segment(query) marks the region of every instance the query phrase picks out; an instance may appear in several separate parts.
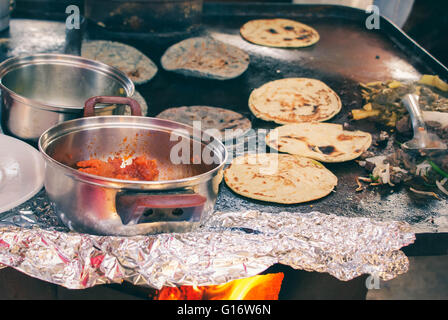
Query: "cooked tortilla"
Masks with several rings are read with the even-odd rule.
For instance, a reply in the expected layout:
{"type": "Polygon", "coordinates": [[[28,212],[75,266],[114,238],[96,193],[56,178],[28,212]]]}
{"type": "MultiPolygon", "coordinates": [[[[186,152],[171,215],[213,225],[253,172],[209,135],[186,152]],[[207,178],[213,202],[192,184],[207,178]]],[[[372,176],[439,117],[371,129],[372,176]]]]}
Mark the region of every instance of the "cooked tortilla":
{"type": "MultiPolygon", "coordinates": [[[[160,113],[157,118],[165,119],[180,122],[192,126],[194,121],[201,121],[201,129],[204,130],[214,129],[218,130],[221,140],[229,140],[247,133],[251,128],[251,121],[239,113],[226,109],[207,106],[182,106],[184,107],[170,108],[160,113]]],[[[208,134],[216,135],[210,132],[208,134]]]]}
{"type": "Polygon", "coordinates": [[[109,65],[115,67],[123,72],[136,84],[142,84],[152,79],[158,71],[158,69],[154,62],[141,52],[135,48],[122,43],[102,40],[96,40],[94,41],[86,41],[82,43],[81,55],[86,58],[99,61],[109,65]]]}
{"type": "Polygon", "coordinates": [[[296,21],[285,19],[262,19],[258,20],[253,20],[248,22],[241,27],[240,32],[243,38],[250,42],[261,45],[273,47],[305,47],[310,46],[318,42],[320,38],[319,34],[316,30],[309,26],[296,21]]]}
{"type": "Polygon", "coordinates": [[[271,153],[267,154],[249,154],[233,159],[232,164],[224,171],[224,178],[227,185],[235,192],[243,196],[254,199],[276,203],[291,204],[307,202],[324,197],[330,193],[337,184],[337,177],[317,161],[299,156],[284,154],[271,153]]]}
{"type": "Polygon", "coordinates": [[[161,59],[161,64],[165,70],[179,73],[190,76],[220,80],[224,80],[236,78],[247,70],[249,63],[249,55],[240,49],[208,37],[196,37],[184,40],[168,48],[161,59]]]}
{"type": "Polygon", "coordinates": [[[372,138],[370,134],[362,131],[348,131],[344,130],[342,125],[338,124],[324,123],[302,123],[300,124],[292,124],[279,127],[270,132],[266,137],[266,143],[270,146],[282,152],[306,157],[325,162],[342,162],[352,160],[358,157],[369,148],[372,142],[372,138]]]}
{"type": "Polygon", "coordinates": [[[253,114],[257,117],[267,121],[273,121],[280,124],[298,123],[305,122],[318,122],[325,121],[330,119],[340,112],[342,105],[340,98],[335,92],[324,83],[318,80],[305,78],[287,78],[269,82],[257,89],[253,90],[249,98],[249,107],[253,114]]]}

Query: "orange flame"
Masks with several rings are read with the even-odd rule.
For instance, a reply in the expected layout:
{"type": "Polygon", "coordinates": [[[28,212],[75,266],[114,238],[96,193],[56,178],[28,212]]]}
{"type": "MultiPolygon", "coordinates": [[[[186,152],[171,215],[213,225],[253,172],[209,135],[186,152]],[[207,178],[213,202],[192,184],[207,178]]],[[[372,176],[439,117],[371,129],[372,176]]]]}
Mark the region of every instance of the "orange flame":
{"type": "Polygon", "coordinates": [[[284,276],[283,272],[274,274],[259,275],[248,278],[236,280],[221,285],[205,286],[199,287],[195,286],[165,287],[156,293],[155,300],[277,300],[284,276]]]}

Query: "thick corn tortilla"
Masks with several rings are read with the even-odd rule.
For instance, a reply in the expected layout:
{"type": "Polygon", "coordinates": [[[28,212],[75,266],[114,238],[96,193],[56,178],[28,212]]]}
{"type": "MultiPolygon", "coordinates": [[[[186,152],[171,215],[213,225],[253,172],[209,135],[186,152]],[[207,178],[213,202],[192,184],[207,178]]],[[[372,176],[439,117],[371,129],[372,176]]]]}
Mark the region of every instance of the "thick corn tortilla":
{"type": "Polygon", "coordinates": [[[102,40],[98,40],[94,41],[83,41],[81,53],[82,57],[99,61],[117,68],[123,72],[136,84],[142,84],[147,82],[153,78],[157,73],[158,69],[154,62],[141,52],[135,48],[122,43],[102,40]]]}
{"type": "Polygon", "coordinates": [[[277,150],[291,154],[303,156],[324,162],[342,162],[352,160],[358,157],[369,148],[372,142],[372,138],[370,134],[362,131],[348,131],[344,130],[342,125],[338,124],[324,123],[302,123],[300,124],[292,124],[279,127],[270,132],[266,137],[266,143],[277,150]]]}
{"type": "Polygon", "coordinates": [[[303,203],[324,197],[330,193],[337,184],[337,177],[317,161],[299,156],[284,154],[271,153],[267,154],[248,154],[234,159],[229,167],[224,171],[224,178],[227,185],[235,192],[243,196],[254,199],[276,203],[289,204],[303,203]]]}
{"type": "Polygon", "coordinates": [[[258,20],[253,20],[248,22],[241,27],[240,32],[243,38],[250,42],[261,45],[273,47],[305,47],[310,46],[318,42],[320,38],[319,34],[316,30],[309,26],[292,20],[284,19],[262,19],[258,20]]]}
{"type": "Polygon", "coordinates": [[[330,119],[340,112],[342,105],[340,98],[335,92],[324,83],[316,79],[300,78],[287,78],[269,82],[257,89],[253,90],[249,98],[249,107],[253,114],[257,117],[267,121],[273,121],[280,124],[298,123],[307,122],[322,122],[330,119]]]}
{"type": "Polygon", "coordinates": [[[222,42],[209,37],[194,37],[182,41],[169,47],[161,58],[162,67],[166,70],[175,72],[190,76],[220,80],[226,80],[236,78],[245,72],[248,68],[250,59],[247,53],[236,47],[222,42]]]}
{"type": "Polygon", "coordinates": [[[204,106],[181,106],[183,107],[170,108],[165,110],[156,116],[158,118],[170,120],[186,124],[192,126],[194,121],[201,121],[201,130],[206,131],[204,130],[214,129],[218,131],[220,135],[220,140],[225,141],[244,135],[251,129],[251,121],[239,113],[231,110],[216,107],[204,106]]]}

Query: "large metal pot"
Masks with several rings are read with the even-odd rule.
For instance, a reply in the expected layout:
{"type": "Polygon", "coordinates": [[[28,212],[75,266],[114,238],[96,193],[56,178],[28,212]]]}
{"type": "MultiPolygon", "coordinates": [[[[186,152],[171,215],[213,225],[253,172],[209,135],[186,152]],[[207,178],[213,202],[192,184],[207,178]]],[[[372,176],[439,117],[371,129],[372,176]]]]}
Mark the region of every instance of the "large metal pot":
{"type": "MultiPolygon", "coordinates": [[[[107,235],[130,235],[191,230],[205,217],[213,211],[227,155],[227,151],[222,143],[201,132],[196,134],[193,128],[176,122],[154,118],[127,116],[97,116],[68,121],[57,125],[45,132],[39,140],[39,148],[46,162],[45,183],[46,192],[57,214],[68,227],[79,232],[107,235]],[[105,160],[118,154],[137,156],[144,154],[157,161],[160,173],[158,181],[128,181],[101,177],[81,172],[75,169],[78,161],[96,158],[105,160]],[[179,154],[188,162],[193,159],[195,163],[179,163],[179,154]],[[211,154],[211,158],[204,157],[211,154]]],[[[93,108],[91,105],[85,112],[90,115],[93,108]]],[[[114,99],[100,101],[117,103],[114,99]]]]}
{"type": "MultiPolygon", "coordinates": [[[[35,144],[43,132],[57,123],[81,117],[84,103],[89,97],[102,95],[111,96],[132,96],[134,92],[134,84],[124,73],[117,69],[99,62],[75,56],[60,54],[39,54],[31,56],[11,58],[0,64],[0,85],[2,96],[1,116],[2,120],[2,127],[5,132],[18,138],[35,144]]],[[[97,108],[97,115],[118,114],[123,114],[125,110],[124,106],[103,106],[97,108]]]]}

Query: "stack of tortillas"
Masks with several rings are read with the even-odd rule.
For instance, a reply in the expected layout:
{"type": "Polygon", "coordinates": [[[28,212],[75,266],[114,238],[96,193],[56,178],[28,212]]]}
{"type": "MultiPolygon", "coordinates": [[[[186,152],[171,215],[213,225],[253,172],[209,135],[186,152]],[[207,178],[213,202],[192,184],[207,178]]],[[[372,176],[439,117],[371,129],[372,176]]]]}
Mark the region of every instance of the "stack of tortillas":
{"type": "Polygon", "coordinates": [[[270,153],[268,154],[248,154],[234,159],[229,167],[225,170],[224,177],[226,183],[234,192],[253,199],[278,203],[289,204],[295,204],[315,200],[324,197],[330,193],[337,184],[337,177],[317,161],[310,159],[293,155],[285,154],[270,153]]]}
{"type": "Polygon", "coordinates": [[[372,142],[372,138],[370,134],[362,131],[350,131],[344,130],[342,125],[329,123],[302,123],[298,124],[292,124],[279,127],[270,132],[266,137],[266,143],[270,146],[282,152],[303,156],[325,162],[340,162],[352,160],[358,157],[369,148],[372,142]]]}
{"type": "Polygon", "coordinates": [[[340,98],[335,92],[324,83],[318,80],[305,78],[287,78],[269,82],[257,89],[253,90],[249,98],[249,107],[253,114],[257,117],[267,121],[273,121],[280,124],[307,122],[318,122],[325,121],[330,119],[340,112],[342,105],[340,98]]]}
{"type": "Polygon", "coordinates": [[[320,37],[316,30],[309,26],[292,20],[284,19],[261,19],[259,20],[253,20],[248,22],[241,27],[240,32],[243,38],[250,42],[261,45],[273,47],[304,47],[312,45],[319,41],[320,37]]]}

